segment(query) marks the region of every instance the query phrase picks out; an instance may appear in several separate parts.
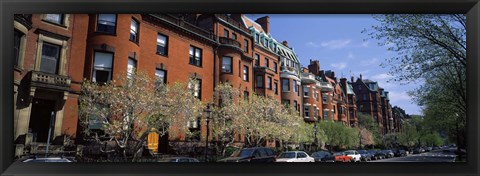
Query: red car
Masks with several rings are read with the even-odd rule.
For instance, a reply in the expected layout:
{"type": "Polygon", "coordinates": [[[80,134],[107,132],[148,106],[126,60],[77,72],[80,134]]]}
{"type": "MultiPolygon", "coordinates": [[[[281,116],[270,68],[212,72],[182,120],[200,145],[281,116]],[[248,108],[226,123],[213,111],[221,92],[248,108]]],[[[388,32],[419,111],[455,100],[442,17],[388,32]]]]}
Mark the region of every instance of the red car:
{"type": "Polygon", "coordinates": [[[343,152],[338,152],[334,153],[335,158],[335,162],[351,162],[352,160],[353,159],[349,156],[348,156],[343,152]]]}

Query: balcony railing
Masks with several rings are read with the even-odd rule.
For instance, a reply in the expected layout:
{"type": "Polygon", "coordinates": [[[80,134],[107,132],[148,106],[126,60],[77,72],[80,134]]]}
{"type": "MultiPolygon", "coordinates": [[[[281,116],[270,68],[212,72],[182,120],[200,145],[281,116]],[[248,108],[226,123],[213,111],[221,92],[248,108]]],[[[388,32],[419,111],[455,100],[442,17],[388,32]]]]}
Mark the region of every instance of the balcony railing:
{"type": "Polygon", "coordinates": [[[326,82],[321,82],[320,85],[321,83],[322,91],[333,91],[333,86],[330,84],[326,82]]]}
{"type": "Polygon", "coordinates": [[[231,45],[236,47],[241,48],[241,46],[240,42],[237,41],[233,39],[224,37],[219,37],[219,42],[222,44],[231,45]]]}
{"type": "Polygon", "coordinates": [[[65,76],[53,74],[37,71],[31,71],[31,86],[47,88],[59,90],[69,90],[70,85],[71,83],[71,79],[67,76],[65,76]]]}
{"type": "Polygon", "coordinates": [[[32,26],[32,14],[14,14],[14,18],[16,22],[17,21],[22,24],[26,26],[26,27],[30,29],[32,26]]]}
{"type": "Polygon", "coordinates": [[[199,35],[203,36],[212,40],[215,40],[215,35],[211,32],[205,30],[188,22],[183,19],[181,19],[169,14],[153,14],[150,16],[152,16],[175,25],[182,28],[199,35]]]}
{"type": "Polygon", "coordinates": [[[310,73],[301,73],[301,77],[302,81],[311,82],[316,82],[315,77],[316,76],[310,73]]]}
{"type": "Polygon", "coordinates": [[[224,14],[215,14],[215,16],[234,26],[248,33],[249,33],[249,30],[244,26],[240,23],[236,21],[228,16],[224,14]]]}

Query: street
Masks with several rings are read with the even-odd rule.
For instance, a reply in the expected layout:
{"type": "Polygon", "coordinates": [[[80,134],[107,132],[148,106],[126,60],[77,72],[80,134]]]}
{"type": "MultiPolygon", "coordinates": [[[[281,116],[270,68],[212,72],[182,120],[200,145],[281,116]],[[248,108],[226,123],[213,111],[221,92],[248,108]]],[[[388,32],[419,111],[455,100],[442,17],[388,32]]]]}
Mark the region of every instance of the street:
{"type": "Polygon", "coordinates": [[[402,157],[397,157],[386,159],[369,161],[372,162],[454,162],[456,156],[455,153],[451,152],[446,153],[441,151],[431,151],[433,152],[429,152],[418,154],[413,154],[408,156],[402,157]]]}

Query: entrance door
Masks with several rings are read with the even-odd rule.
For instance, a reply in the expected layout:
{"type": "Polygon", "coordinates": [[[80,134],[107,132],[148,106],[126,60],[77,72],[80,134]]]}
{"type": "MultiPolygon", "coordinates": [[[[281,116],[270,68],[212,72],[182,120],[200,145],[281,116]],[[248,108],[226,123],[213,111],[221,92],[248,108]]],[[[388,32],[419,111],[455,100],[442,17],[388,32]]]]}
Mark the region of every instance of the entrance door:
{"type": "MultiPolygon", "coordinates": [[[[29,127],[34,135],[34,139],[36,135],[36,142],[47,142],[48,135],[48,131],[50,128],[50,123],[51,115],[52,111],[55,111],[55,101],[49,100],[38,99],[34,98],[32,102],[32,106],[30,118],[29,127]]],[[[52,129],[52,133],[53,135],[53,131],[52,129]]]]}

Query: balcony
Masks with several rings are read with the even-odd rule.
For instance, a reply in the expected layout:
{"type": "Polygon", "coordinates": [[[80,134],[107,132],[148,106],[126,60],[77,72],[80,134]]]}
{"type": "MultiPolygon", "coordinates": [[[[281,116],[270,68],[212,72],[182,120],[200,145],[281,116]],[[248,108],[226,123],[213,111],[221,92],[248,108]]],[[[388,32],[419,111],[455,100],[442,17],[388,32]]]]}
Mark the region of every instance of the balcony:
{"type": "Polygon", "coordinates": [[[228,45],[236,48],[237,49],[241,49],[241,45],[240,42],[237,41],[233,39],[224,37],[219,37],[219,43],[223,45],[228,45]]]}
{"type": "Polygon", "coordinates": [[[311,73],[301,73],[301,78],[302,82],[309,83],[316,83],[315,75],[314,75],[311,73]]]}
{"type": "Polygon", "coordinates": [[[334,90],[332,85],[326,82],[320,82],[320,84],[323,92],[324,91],[333,91],[334,90]]]}
{"type": "Polygon", "coordinates": [[[37,71],[31,71],[31,86],[34,87],[44,88],[57,90],[64,91],[68,91],[70,87],[71,81],[71,79],[67,76],[65,76],[53,74],[37,71]]]}
{"type": "Polygon", "coordinates": [[[33,28],[32,27],[32,14],[14,14],[14,20],[22,24],[29,29],[33,28]]]}
{"type": "Polygon", "coordinates": [[[245,32],[250,33],[250,31],[242,24],[236,21],[228,16],[224,14],[215,14],[215,16],[219,18],[233,26],[234,26],[239,29],[245,32]]]}
{"type": "Polygon", "coordinates": [[[185,19],[178,18],[172,15],[168,14],[151,14],[149,15],[142,15],[142,18],[148,19],[150,20],[165,22],[177,28],[179,28],[187,32],[188,33],[192,33],[214,41],[216,37],[213,32],[209,31],[207,31],[184,20],[185,19]]]}

